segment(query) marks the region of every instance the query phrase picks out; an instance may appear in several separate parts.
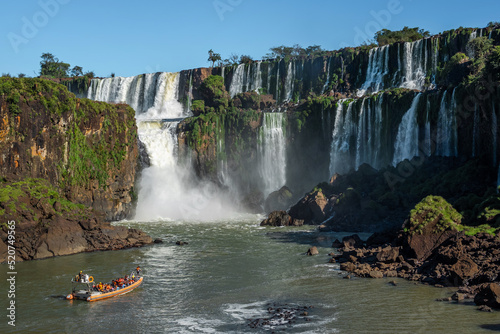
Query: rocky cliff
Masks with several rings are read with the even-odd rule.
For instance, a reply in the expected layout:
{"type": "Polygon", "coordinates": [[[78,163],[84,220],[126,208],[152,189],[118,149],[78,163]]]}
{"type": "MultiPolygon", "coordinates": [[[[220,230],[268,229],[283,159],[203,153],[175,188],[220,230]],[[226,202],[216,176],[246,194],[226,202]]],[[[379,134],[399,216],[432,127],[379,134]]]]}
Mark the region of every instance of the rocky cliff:
{"type": "MultiPolygon", "coordinates": [[[[5,178],[2,184],[5,196],[2,200],[0,213],[3,221],[14,220],[29,230],[32,223],[37,229],[42,219],[56,218],[49,229],[38,234],[31,242],[35,253],[25,250],[28,255],[19,257],[25,259],[43,257],[67,253],[68,250],[53,252],[44,251],[39,247],[44,247],[40,241],[55,226],[65,226],[70,230],[93,230],[97,227],[101,229],[103,219],[114,220],[126,217],[131,212],[138,153],[137,136],[133,109],[126,105],[114,105],[82,99],[78,99],[63,86],[53,82],[41,79],[19,79],[1,78],[0,86],[0,172],[5,178]],[[79,213],[76,217],[55,216],[50,207],[44,207],[39,215],[36,214],[39,201],[33,200],[33,195],[43,199],[45,196],[28,193],[24,201],[25,205],[19,208],[14,200],[7,206],[7,200],[12,198],[7,190],[12,189],[11,183],[25,180],[28,178],[38,178],[46,180],[63,199],[91,208],[98,213],[84,214],[85,220],[79,213]],[[94,222],[87,224],[76,226],[81,220],[94,222]]],[[[83,242],[73,251],[114,248],[116,246],[88,246],[83,242]]],[[[109,227],[109,231],[114,230],[115,235],[109,239],[125,240],[122,234],[128,234],[119,228],[109,227]]],[[[50,199],[50,205],[54,207],[55,201],[50,199]]],[[[122,246],[136,244],[123,242],[122,246]]],[[[6,237],[2,232],[2,241],[6,237]]]]}

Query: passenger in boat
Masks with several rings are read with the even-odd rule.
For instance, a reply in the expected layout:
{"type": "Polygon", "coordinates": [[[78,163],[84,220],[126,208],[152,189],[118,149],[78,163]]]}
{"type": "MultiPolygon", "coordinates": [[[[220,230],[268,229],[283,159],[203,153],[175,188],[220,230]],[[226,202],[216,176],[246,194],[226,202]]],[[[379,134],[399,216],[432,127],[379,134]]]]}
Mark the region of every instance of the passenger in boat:
{"type": "Polygon", "coordinates": [[[140,266],[137,266],[136,271],[137,276],[140,276],[141,274],[141,270],[140,266]]]}

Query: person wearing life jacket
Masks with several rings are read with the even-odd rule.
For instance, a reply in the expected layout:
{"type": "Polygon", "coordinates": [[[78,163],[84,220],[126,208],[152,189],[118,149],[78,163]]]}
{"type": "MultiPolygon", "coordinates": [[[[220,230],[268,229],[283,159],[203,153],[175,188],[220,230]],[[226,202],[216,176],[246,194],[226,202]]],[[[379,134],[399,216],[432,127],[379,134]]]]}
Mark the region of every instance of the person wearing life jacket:
{"type": "Polygon", "coordinates": [[[137,276],[140,276],[141,274],[141,270],[140,266],[137,266],[136,271],[137,276]]]}

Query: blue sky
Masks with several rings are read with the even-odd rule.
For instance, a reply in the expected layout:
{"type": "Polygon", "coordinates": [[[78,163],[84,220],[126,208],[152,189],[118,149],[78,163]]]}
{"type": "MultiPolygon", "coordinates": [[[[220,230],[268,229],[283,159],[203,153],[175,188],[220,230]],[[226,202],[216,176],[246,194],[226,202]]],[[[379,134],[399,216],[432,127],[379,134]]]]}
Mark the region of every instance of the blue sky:
{"type": "Polygon", "coordinates": [[[305,47],[311,45],[321,45],[323,49],[334,50],[346,46],[357,46],[365,38],[373,38],[374,32],[381,29],[399,30],[404,26],[424,28],[434,34],[461,26],[468,27],[485,27],[489,21],[500,21],[500,4],[498,0],[490,1],[386,0],[382,1],[288,0],[187,0],[183,1],[155,0],[145,1],[63,0],[2,1],[0,5],[0,73],[38,75],[41,54],[47,52],[52,53],[62,61],[94,71],[97,76],[108,76],[113,72],[120,76],[128,76],[157,71],[175,72],[184,69],[209,66],[207,50],[212,49],[227,59],[232,53],[249,55],[258,60],[274,46],[299,44],[305,47]]]}

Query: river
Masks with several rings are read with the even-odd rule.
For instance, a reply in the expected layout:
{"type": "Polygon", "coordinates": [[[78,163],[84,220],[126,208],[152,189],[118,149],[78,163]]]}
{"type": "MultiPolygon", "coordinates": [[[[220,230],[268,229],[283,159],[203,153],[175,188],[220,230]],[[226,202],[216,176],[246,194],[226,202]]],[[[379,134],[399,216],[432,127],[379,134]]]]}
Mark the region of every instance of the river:
{"type": "MultiPolygon", "coordinates": [[[[87,253],[16,264],[16,327],[7,326],[6,314],[8,285],[6,279],[1,280],[3,318],[0,324],[0,333],[294,333],[486,333],[500,329],[498,313],[479,312],[471,303],[438,302],[434,299],[449,296],[453,290],[445,288],[436,288],[397,279],[395,286],[389,283],[395,279],[345,279],[337,264],[328,264],[332,241],[346,234],[319,233],[313,227],[289,228],[264,228],[259,226],[259,216],[246,216],[232,221],[204,222],[182,222],[160,221],[147,223],[124,221],[116,224],[142,229],[155,238],[160,238],[165,242],[146,247],[119,251],[87,253]],[[69,301],[62,298],[71,291],[70,279],[81,270],[91,274],[99,281],[108,281],[128,273],[138,265],[142,267],[145,279],[141,287],[125,295],[97,302],[69,301]],[[268,308],[289,312],[292,323],[278,319],[262,321],[255,320],[273,317],[268,308]],[[316,256],[305,256],[306,250],[312,245],[317,245],[320,254],[316,256]],[[176,240],[189,243],[181,247],[176,245],[176,240]]],[[[0,265],[2,273],[8,272],[6,265],[0,265]]]]}

